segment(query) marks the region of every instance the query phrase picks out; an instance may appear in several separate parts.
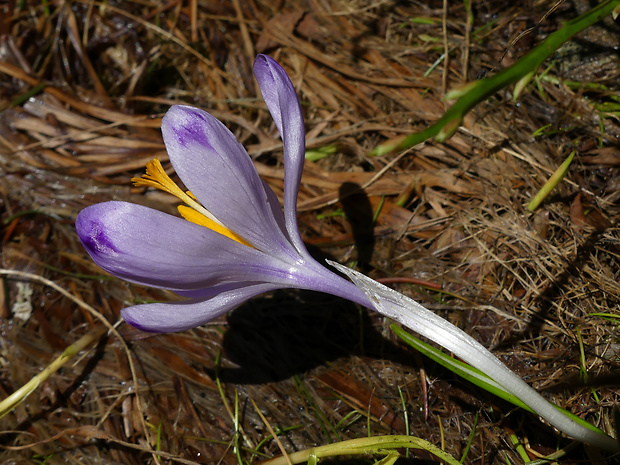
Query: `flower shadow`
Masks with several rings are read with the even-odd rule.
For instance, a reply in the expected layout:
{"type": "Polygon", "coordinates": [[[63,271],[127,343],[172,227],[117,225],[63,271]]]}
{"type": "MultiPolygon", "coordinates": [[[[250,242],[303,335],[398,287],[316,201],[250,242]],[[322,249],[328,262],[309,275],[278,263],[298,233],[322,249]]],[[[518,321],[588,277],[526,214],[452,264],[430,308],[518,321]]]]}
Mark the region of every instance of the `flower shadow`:
{"type": "Polygon", "coordinates": [[[227,330],[223,342],[224,356],[237,367],[222,367],[219,374],[221,381],[239,384],[256,384],[283,380],[344,357],[359,355],[387,358],[406,364],[411,364],[413,359],[408,351],[384,338],[376,328],[382,321],[381,317],[352,303],[329,295],[306,291],[275,291],[271,296],[253,299],[229,314],[227,330]]]}
{"type": "Polygon", "coordinates": [[[360,271],[366,273],[372,268],[370,264],[374,250],[375,244],[375,238],[373,233],[374,223],[374,213],[369,199],[359,184],[351,182],[344,182],[339,189],[339,198],[347,220],[351,226],[357,253],[357,260],[360,271]]]}

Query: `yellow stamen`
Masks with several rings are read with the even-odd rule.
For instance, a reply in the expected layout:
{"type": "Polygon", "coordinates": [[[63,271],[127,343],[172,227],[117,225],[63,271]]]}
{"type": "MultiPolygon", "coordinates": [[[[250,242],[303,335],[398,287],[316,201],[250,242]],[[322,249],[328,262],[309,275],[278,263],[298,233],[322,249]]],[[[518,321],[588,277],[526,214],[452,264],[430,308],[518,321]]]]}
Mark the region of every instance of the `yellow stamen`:
{"type": "Polygon", "coordinates": [[[180,214],[188,221],[207,228],[219,233],[244,245],[252,247],[246,240],[232,231],[211,220],[199,212],[182,204],[177,207],[180,214]]]}
{"type": "Polygon", "coordinates": [[[226,227],[214,216],[210,212],[197,202],[197,200],[189,191],[185,192],[177,186],[175,182],[166,174],[158,158],[146,163],[146,173],[140,178],[132,178],[132,182],[137,186],[153,187],[162,190],[175,196],[181,200],[191,208],[182,205],[178,207],[179,213],[187,220],[196,224],[206,227],[247,246],[252,246],[247,241],[226,227]]]}

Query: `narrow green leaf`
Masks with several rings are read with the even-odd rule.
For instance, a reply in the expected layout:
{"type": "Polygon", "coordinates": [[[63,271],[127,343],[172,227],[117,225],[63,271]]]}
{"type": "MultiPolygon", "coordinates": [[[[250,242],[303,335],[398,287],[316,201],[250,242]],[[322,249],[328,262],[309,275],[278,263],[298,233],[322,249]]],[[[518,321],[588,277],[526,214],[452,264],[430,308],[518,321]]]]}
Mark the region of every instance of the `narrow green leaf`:
{"type": "Polygon", "coordinates": [[[527,209],[531,212],[537,209],[542,202],[561,181],[565,176],[575,155],[574,150],[569,156],[552,175],[535,196],[528,205],[527,209]]]}
{"type": "Polygon", "coordinates": [[[529,74],[534,73],[544,61],[560,47],[576,34],[614,12],[620,5],[620,0],[605,0],[582,15],[565,23],[560,29],[551,34],[539,45],[511,66],[490,77],[476,81],[466,88],[466,92],[463,95],[463,89],[449,94],[453,99],[455,95],[461,95],[456,103],[434,124],[422,132],[411,134],[395,141],[388,141],[377,146],[369,155],[376,156],[395,151],[405,150],[438,135],[444,140],[454,133],[455,127],[445,128],[456,121],[462,121],[465,115],[479,103],[493,95],[500,90],[523,79],[529,74]]]}
{"type": "MultiPolygon", "coordinates": [[[[532,413],[536,413],[513,395],[504,390],[491,378],[477,369],[467,364],[453,358],[415,337],[397,325],[391,325],[390,328],[405,342],[422,353],[441,365],[472,383],[505,400],[532,413]]],[[[558,410],[571,419],[585,427],[600,434],[605,435],[603,431],[572,413],[558,406],[552,405],[558,410]]]]}

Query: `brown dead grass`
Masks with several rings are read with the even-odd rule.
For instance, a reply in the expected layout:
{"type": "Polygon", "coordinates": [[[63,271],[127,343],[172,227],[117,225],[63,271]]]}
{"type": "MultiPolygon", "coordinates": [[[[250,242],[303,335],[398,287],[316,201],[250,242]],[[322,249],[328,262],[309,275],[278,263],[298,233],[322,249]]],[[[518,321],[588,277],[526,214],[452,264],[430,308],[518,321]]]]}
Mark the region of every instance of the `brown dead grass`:
{"type": "MultiPolygon", "coordinates": [[[[475,336],[551,400],[613,434],[610,411],[618,403],[619,321],[618,116],[598,113],[595,105],[618,95],[618,59],[612,52],[619,29],[611,21],[591,29],[556,54],[548,74],[560,81],[540,80],[515,104],[507,91],[480,105],[446,144],[426,143],[405,154],[369,159],[368,152],[385,139],[425,128],[442,115],[444,84],[450,89],[512,63],[564,20],[583,11],[586,2],[568,1],[512,47],[507,44],[542,18],[554,2],[473,2],[474,24],[469,30],[463,3],[450,1],[444,35],[442,2],[285,1],[161,2],[157,1],[95,2],[9,2],[0,9],[0,209],[3,269],[29,272],[50,279],[115,323],[126,302],[175,298],[169,293],[130,285],[106,276],[87,258],[74,233],[73,221],[80,208],[115,197],[172,211],[172,198],[129,185],[153,156],[167,161],[158,128],[161,116],[172,103],[183,102],[206,108],[231,128],[255,160],[259,172],[280,196],[283,184],[281,143],[252,79],[251,66],[256,52],[270,53],[287,69],[303,102],[309,149],[334,146],[335,154],[306,166],[299,202],[304,239],[320,253],[359,266],[375,278],[403,278],[415,284],[393,284],[475,336]],[[525,205],[572,149],[578,153],[569,175],[537,212],[528,214],[525,205]],[[567,85],[565,79],[606,84],[607,94],[567,85]],[[447,48],[450,64],[423,75],[447,48]],[[369,230],[373,214],[379,211],[373,230],[369,230]]],[[[281,453],[251,401],[255,402],[288,451],[369,435],[410,433],[439,445],[459,459],[479,415],[467,463],[520,463],[509,436],[514,432],[532,457],[553,451],[559,440],[551,428],[456,378],[398,343],[382,318],[330,297],[296,292],[278,292],[251,301],[219,322],[179,334],[152,336],[123,325],[96,347],[54,375],[1,422],[1,463],[238,463],[237,454],[250,464],[281,453]]],[[[48,364],[64,348],[101,322],[70,300],[38,282],[5,277],[1,289],[0,398],[10,394],[48,364]]],[[[596,451],[577,447],[565,462],[602,460],[596,451]]]]}

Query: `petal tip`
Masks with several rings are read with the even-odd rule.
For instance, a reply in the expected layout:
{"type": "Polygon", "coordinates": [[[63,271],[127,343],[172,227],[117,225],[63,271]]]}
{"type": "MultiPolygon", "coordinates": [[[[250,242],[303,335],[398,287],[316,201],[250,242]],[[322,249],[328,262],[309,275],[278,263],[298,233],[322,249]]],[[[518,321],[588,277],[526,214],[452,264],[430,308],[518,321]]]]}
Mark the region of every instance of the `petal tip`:
{"type": "MultiPolygon", "coordinates": [[[[121,316],[126,323],[137,329],[141,331],[152,333],[156,333],[169,332],[164,329],[160,328],[155,328],[147,324],[144,324],[143,318],[141,318],[141,315],[136,315],[134,310],[140,306],[131,306],[133,307],[128,307],[121,310],[121,316]]],[[[137,313],[139,314],[142,312],[138,311],[137,313]]]]}
{"type": "Polygon", "coordinates": [[[91,255],[119,253],[107,232],[105,223],[98,214],[96,205],[82,210],[78,216],[75,225],[78,236],[83,245],[91,255]]]}
{"type": "Polygon", "coordinates": [[[197,143],[203,146],[210,147],[208,132],[208,127],[214,124],[214,118],[204,111],[198,108],[184,105],[173,105],[163,117],[161,128],[164,140],[167,146],[171,144],[177,144],[184,147],[197,143]]]}
{"type": "Polygon", "coordinates": [[[280,81],[284,83],[289,80],[287,74],[279,63],[271,57],[267,55],[260,54],[255,58],[253,69],[257,80],[261,83],[265,78],[269,80],[272,85],[280,81]]]}
{"type": "Polygon", "coordinates": [[[279,65],[276,60],[269,56],[270,55],[262,54],[257,54],[257,55],[254,62],[254,66],[268,65],[275,64],[275,65],[280,66],[279,65]]]}
{"type": "Polygon", "coordinates": [[[127,307],[121,310],[121,316],[126,323],[141,331],[151,333],[168,333],[182,331],[199,326],[201,322],[190,321],[189,324],[184,318],[180,318],[175,312],[174,304],[163,304],[144,304],[127,307]]]}

